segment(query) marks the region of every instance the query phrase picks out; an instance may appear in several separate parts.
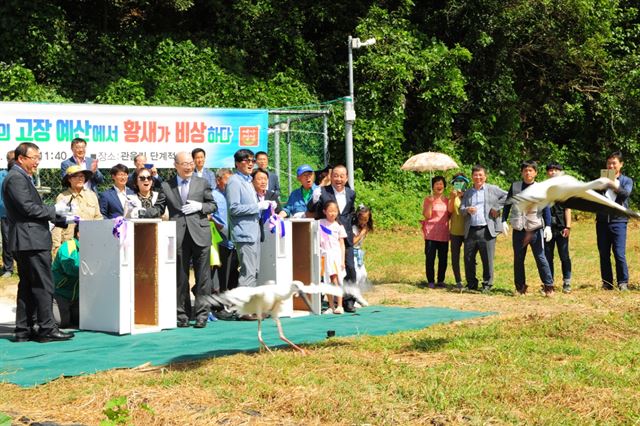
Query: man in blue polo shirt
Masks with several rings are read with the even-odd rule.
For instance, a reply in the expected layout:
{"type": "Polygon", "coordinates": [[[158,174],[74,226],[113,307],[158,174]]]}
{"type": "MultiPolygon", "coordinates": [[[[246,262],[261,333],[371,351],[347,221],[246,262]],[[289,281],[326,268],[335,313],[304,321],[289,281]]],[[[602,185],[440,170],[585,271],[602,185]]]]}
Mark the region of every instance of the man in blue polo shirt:
{"type": "Polygon", "coordinates": [[[312,196],[313,191],[318,186],[314,183],[315,177],[314,169],[309,164],[303,164],[297,168],[297,178],[301,185],[302,186],[291,192],[286,204],[280,214],[283,217],[305,217],[307,210],[307,205],[312,196]]]}

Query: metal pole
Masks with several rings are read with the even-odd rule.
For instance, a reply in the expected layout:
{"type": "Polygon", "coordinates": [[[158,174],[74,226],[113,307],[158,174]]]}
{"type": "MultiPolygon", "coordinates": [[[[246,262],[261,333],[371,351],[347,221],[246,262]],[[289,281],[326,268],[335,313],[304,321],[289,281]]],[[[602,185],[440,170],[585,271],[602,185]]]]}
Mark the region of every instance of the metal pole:
{"type": "Polygon", "coordinates": [[[323,130],[324,152],[324,164],[325,168],[328,165],[329,161],[329,151],[328,153],[329,146],[328,125],[328,119],[327,115],[323,115],[323,130]]]}
{"type": "Polygon", "coordinates": [[[354,190],[354,173],[353,150],[353,124],[355,120],[354,98],[353,69],[352,40],[352,36],[348,35],[348,60],[349,82],[349,99],[345,100],[345,157],[348,176],[348,182],[350,187],[354,190]]]}
{"type": "MultiPolygon", "coordinates": [[[[282,179],[282,174],[280,170],[280,132],[277,124],[276,123],[273,128],[274,128],[274,167],[275,171],[280,179],[282,179]]],[[[279,120],[279,115],[274,115],[274,122],[277,123],[279,120]]]]}
{"type": "Polygon", "coordinates": [[[287,119],[287,145],[288,153],[287,151],[288,159],[288,178],[289,192],[291,192],[292,184],[292,169],[291,171],[292,158],[291,137],[290,126],[291,124],[290,119],[287,119]]]}

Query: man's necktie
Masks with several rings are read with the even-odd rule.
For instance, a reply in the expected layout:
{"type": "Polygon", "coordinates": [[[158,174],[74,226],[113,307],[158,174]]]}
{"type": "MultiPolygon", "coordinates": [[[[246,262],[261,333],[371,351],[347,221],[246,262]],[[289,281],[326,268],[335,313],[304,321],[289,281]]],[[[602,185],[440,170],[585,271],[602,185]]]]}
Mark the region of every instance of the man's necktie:
{"type": "Polygon", "coordinates": [[[182,182],[180,188],[180,193],[183,205],[184,204],[186,204],[188,196],[188,185],[189,181],[187,180],[182,180],[182,182]]]}

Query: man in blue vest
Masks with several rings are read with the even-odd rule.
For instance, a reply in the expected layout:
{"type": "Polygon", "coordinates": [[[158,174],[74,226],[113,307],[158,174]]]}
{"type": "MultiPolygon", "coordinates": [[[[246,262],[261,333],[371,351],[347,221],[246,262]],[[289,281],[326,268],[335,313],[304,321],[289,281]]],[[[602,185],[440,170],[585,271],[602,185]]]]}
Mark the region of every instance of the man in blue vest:
{"type": "MultiPolygon", "coordinates": [[[[540,277],[543,283],[542,292],[545,296],[552,296],[554,291],[553,277],[545,253],[545,241],[550,241],[552,237],[551,226],[551,214],[548,206],[541,210],[535,208],[528,211],[521,211],[516,204],[508,204],[504,207],[502,216],[504,233],[506,233],[509,226],[507,221],[511,213],[510,224],[513,229],[512,238],[514,257],[514,281],[517,292],[522,295],[526,295],[528,287],[526,283],[525,268],[524,264],[528,245],[531,247],[540,277]]],[[[537,175],[537,164],[534,160],[521,162],[521,172],[522,180],[513,183],[508,193],[508,199],[521,192],[528,187],[535,184],[535,179],[537,175]]]]}

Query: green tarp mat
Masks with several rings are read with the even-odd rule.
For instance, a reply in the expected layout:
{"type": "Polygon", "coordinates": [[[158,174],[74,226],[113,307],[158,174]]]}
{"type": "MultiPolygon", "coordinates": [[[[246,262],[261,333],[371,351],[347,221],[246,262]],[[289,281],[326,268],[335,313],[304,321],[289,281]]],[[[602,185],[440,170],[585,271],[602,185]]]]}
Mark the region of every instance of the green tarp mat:
{"type": "MultiPolygon", "coordinates": [[[[208,323],[205,329],[184,328],[167,330],[155,333],[119,336],[100,332],[78,331],[73,341],[42,343],[35,342],[15,343],[7,338],[0,339],[0,381],[13,383],[25,387],[42,384],[62,376],[74,376],[90,374],[115,368],[132,368],[149,362],[153,365],[164,365],[172,363],[208,358],[258,350],[257,323],[242,321],[216,321],[208,323]]],[[[433,324],[491,315],[487,313],[428,307],[424,308],[410,308],[371,306],[350,314],[313,316],[282,319],[284,332],[289,339],[298,344],[318,342],[326,339],[328,330],[334,330],[336,337],[364,335],[382,335],[405,330],[420,329],[433,324]]],[[[274,320],[268,319],[263,322],[263,338],[270,347],[282,346],[283,342],[278,337],[274,320]]]]}

